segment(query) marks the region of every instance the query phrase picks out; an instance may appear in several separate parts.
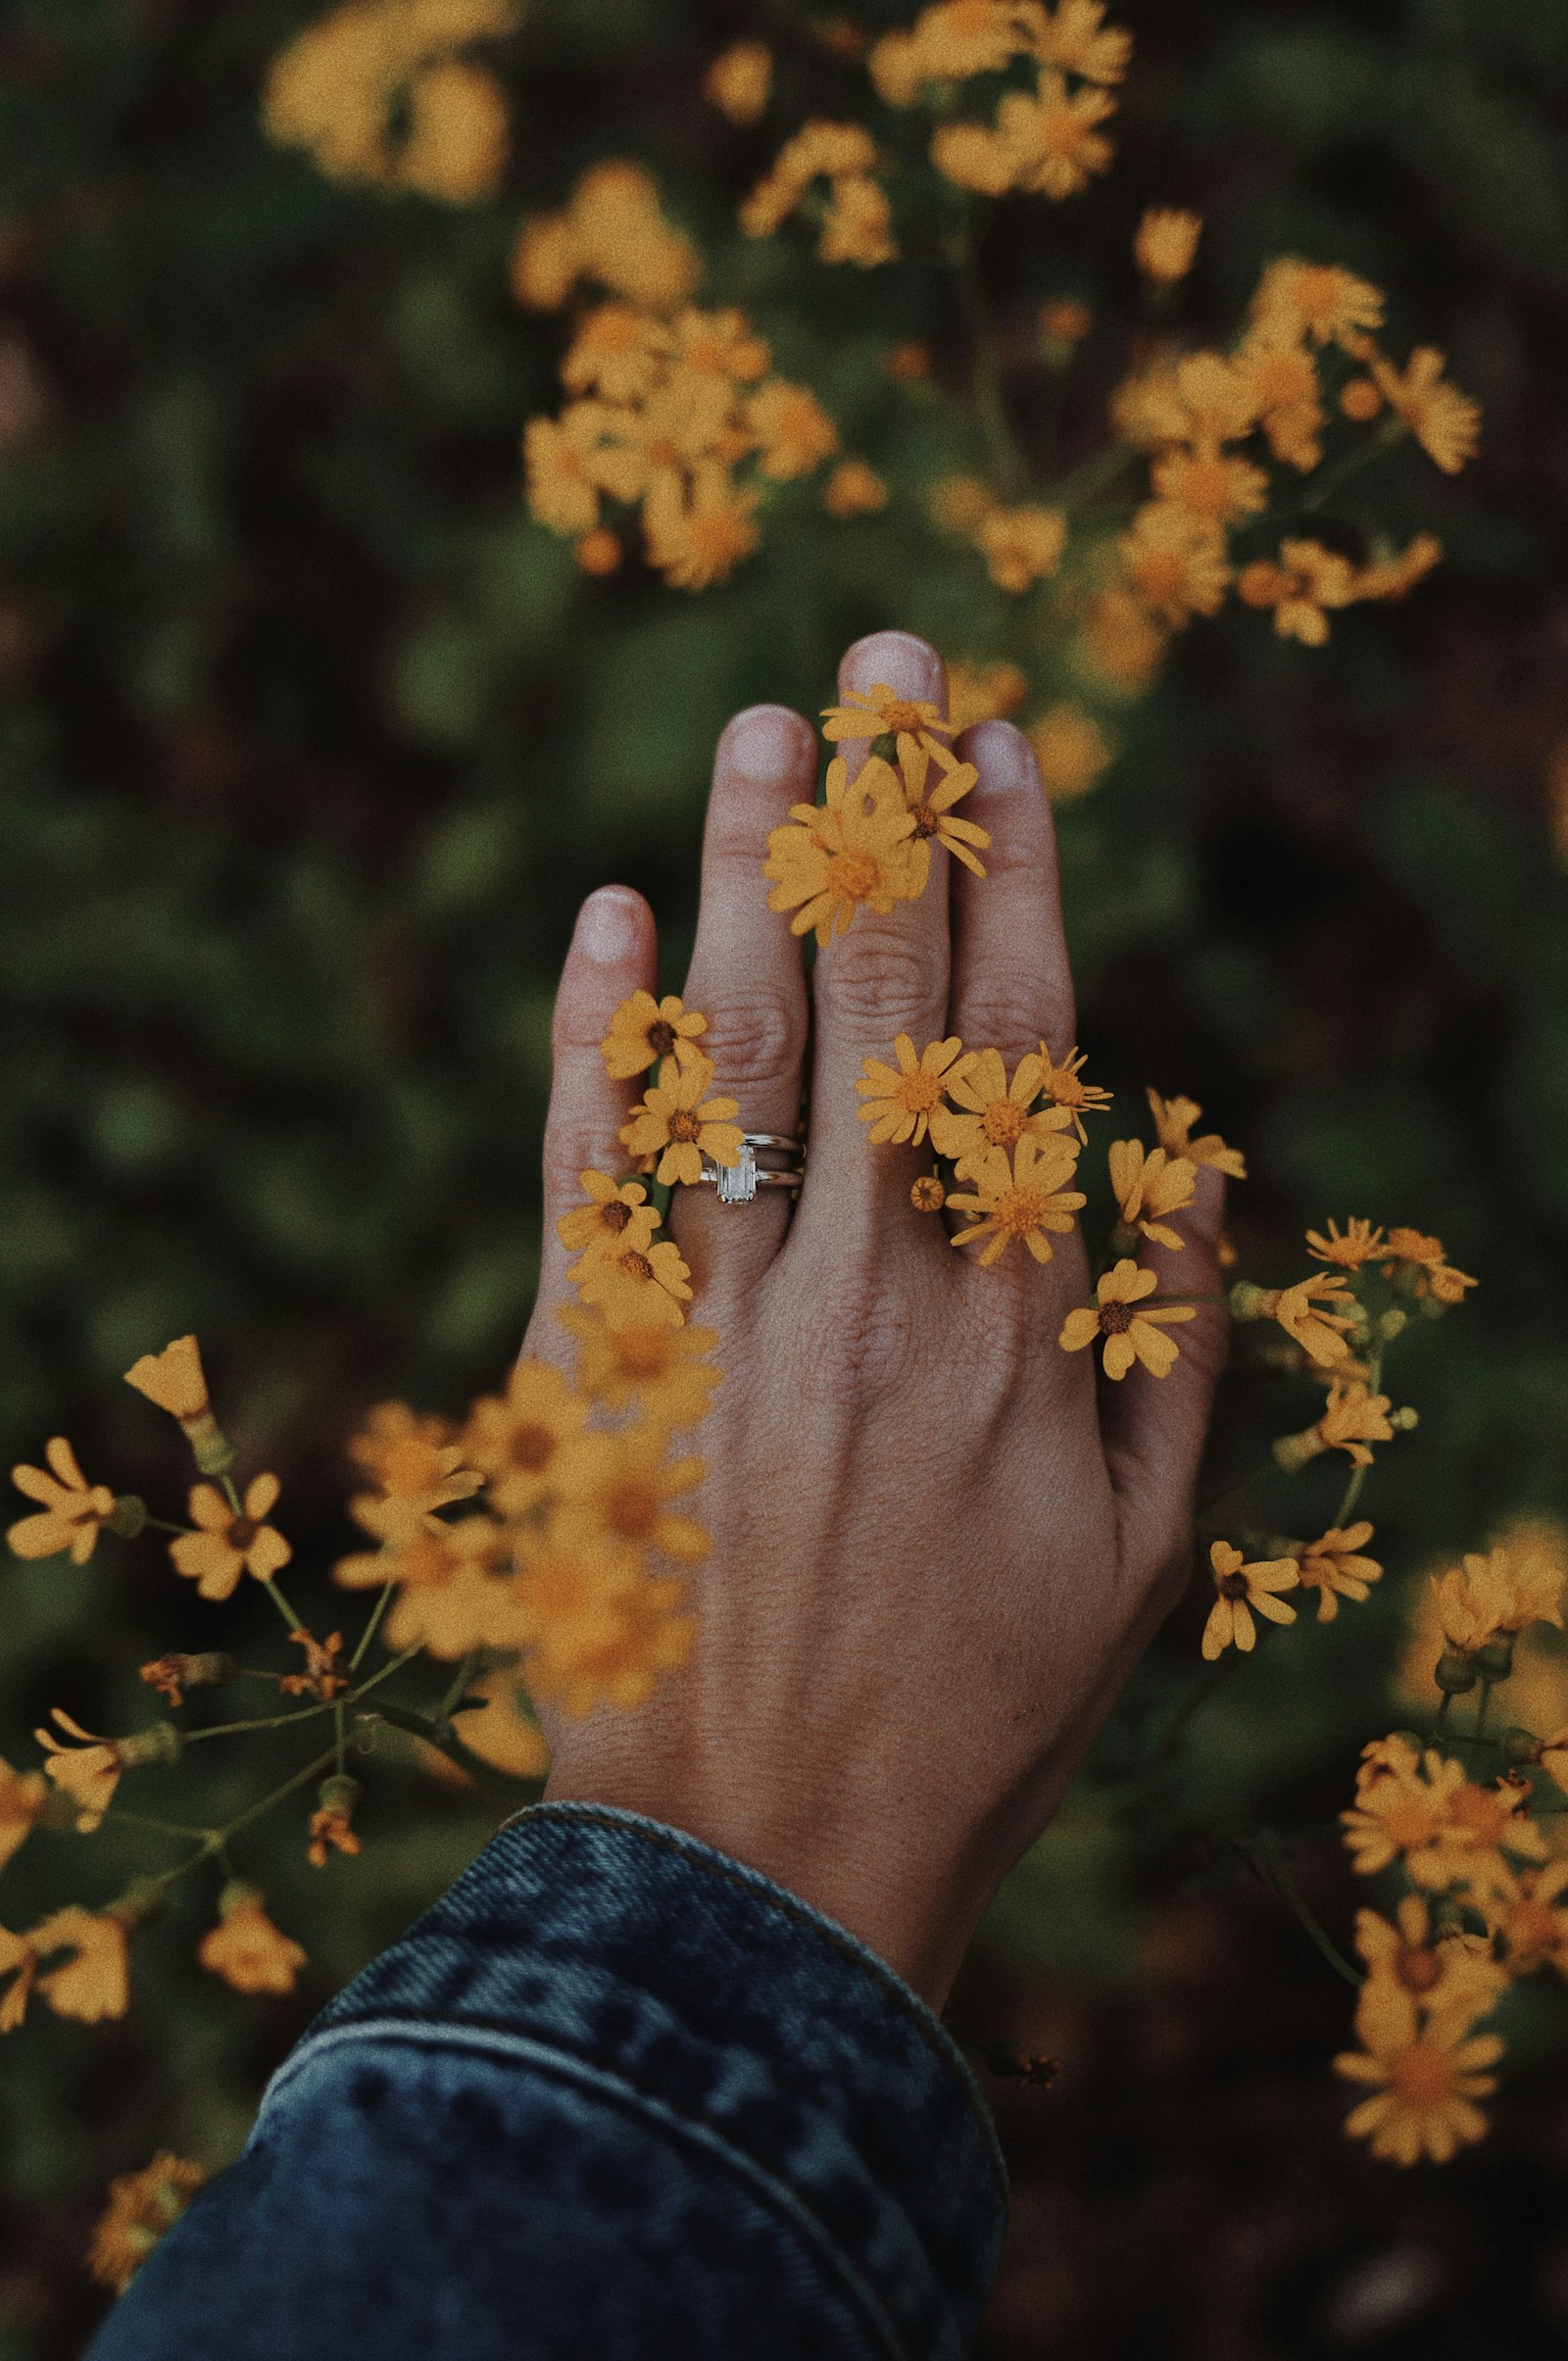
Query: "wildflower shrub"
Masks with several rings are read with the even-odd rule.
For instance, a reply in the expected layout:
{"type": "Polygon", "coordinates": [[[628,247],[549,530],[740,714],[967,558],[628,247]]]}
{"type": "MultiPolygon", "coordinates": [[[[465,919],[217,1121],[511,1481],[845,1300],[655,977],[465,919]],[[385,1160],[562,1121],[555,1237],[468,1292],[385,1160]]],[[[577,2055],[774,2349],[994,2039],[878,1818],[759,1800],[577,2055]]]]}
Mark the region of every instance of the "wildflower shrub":
{"type": "MultiPolygon", "coordinates": [[[[1152,1367],[1181,1352],[1181,1303],[1143,1283],[1150,1224],[1182,1235],[1181,1165],[1240,1156],[1143,1078],[1196,1091],[1253,1175],[1236,1194],[1235,1371],[1209,1488],[1264,1467],[1200,1532],[1200,1599],[1141,1672],[1063,1820],[1003,1898],[988,1942],[1092,1982],[1124,1969],[1133,1885],[1202,1822],[1232,1867],[1310,1888],[1319,1933],[1368,1971],[1357,1996],[1357,2133],[1395,2155],[1470,2138],[1519,2003],[1497,1979],[1552,1984],[1553,1749],[1568,1718],[1550,1621],[1527,1623],[1486,1697],[1424,1577],[1496,1547],[1551,1562],[1548,1520],[1520,1542],[1500,1523],[1518,1507],[1563,1504],[1559,1402],[1563,1023],[1552,839],[1534,826],[1564,720],[1512,636],[1528,644],[1542,545],[1520,526],[1534,426],[1477,326],[1553,267],[1546,197],[1527,217],[1480,183],[1470,123],[1392,39],[1325,11],[1319,48],[1283,56],[1276,26],[1144,19],[1136,50],[1102,11],[871,9],[793,29],[657,7],[600,17],[421,5],[260,12],[241,34],[142,14],[21,48],[2,269],[23,324],[3,347],[0,454],[17,594],[0,609],[9,874],[27,883],[0,946],[16,1004],[38,1021],[9,1034],[2,1371],[11,1454],[49,1485],[19,1515],[62,1517],[66,1548],[12,1569],[7,2003],[31,1980],[27,2023],[8,2045],[31,2121],[65,2119],[83,2060],[115,2053],[134,2096],[48,2155],[24,2128],[29,2201],[102,2189],[167,2143],[220,2163],[239,2139],[266,2064],[323,1994],[427,1897],[543,1768],[514,1662],[440,1655],[453,1545],[421,1530],[347,1689],[335,1685],[385,1584],[387,1534],[338,1517],[347,1403],[493,1402],[530,1290],[537,1114],[556,942],[517,911],[631,869],[674,921],[690,909],[692,836],[711,726],[761,695],[817,703],[833,652],[856,629],[905,622],[951,658],[951,728],[829,741],[857,771],[869,747],[888,777],[797,818],[758,894],[779,923],[843,922],[835,823],[875,862],[881,891],[994,849],[975,841],[951,750],[957,729],[1003,712],[1028,727],[1059,822],[1091,1070],[1043,1042],[1034,1077],[984,1046],[889,1042],[865,1075],[868,1152],[910,1156],[910,1189],[975,1256],[1052,1252],[1078,1219],[1104,1263],[1062,1348],[1152,1367]],[[222,1376],[231,1474],[160,1458],[103,1383],[193,1326],[222,1376]],[[1337,1884],[1281,1792],[1310,1774],[1318,1818],[1348,1807],[1348,1767],[1448,1832],[1337,1884]],[[349,1706],[351,1790],[334,1757],[157,1909],[138,1887],[181,1848],[115,1815],[223,1827],[325,1749],[337,1705],[390,1658],[420,1651],[349,1706]],[[1319,87],[1360,91],[1352,125],[1371,153],[1398,150],[1397,178],[1316,172],[1319,87]],[[154,1723],[310,1713],[298,1729],[186,1746],[174,1763],[154,1723]],[[137,1483],[186,1535],[119,1531],[109,1470],[137,1483]],[[1427,1229],[1486,1284],[1454,1308],[1434,1293],[1427,1229]],[[1115,1894],[1077,1869],[1086,1830],[1113,1849],[1115,1894]],[[1392,1309],[1409,1325],[1385,1342],[1401,1373],[1373,1379],[1372,1332],[1392,1309]],[[1482,467],[1475,411],[1431,345],[1489,396],[1482,467]]],[[[1544,54],[1509,25],[1448,30],[1476,83],[1522,66],[1503,147],[1539,156],[1528,105],[1544,54]]],[[[672,1042],[647,1144],[596,1187],[730,1120],[672,1042]]],[[[711,1375],[700,1308],[660,1347],[672,1425],[695,1424],[711,1375]]],[[[623,1420],[641,1380],[580,1296],[580,1387],[623,1420]]],[[[166,2169],[106,2216],[106,2278],[177,2201],[166,2169]]],[[[476,1495],[429,1510],[447,1534],[484,1526],[476,1495]]],[[[358,1422],[389,1451],[424,1413],[358,1422]]]]}

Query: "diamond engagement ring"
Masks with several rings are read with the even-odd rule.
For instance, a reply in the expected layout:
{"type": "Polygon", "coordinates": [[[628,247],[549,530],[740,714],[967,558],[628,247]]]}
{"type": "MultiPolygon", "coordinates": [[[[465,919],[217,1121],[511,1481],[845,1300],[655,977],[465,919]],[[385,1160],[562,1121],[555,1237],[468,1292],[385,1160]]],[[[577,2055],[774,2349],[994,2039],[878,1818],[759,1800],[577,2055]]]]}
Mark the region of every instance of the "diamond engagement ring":
{"type": "Polygon", "coordinates": [[[743,1133],[742,1146],[736,1164],[726,1167],[704,1161],[701,1183],[713,1185],[719,1204],[736,1205],[752,1203],[760,1189],[784,1189],[798,1195],[804,1176],[804,1141],[784,1135],[743,1133]],[[795,1159],[784,1169],[759,1165],[757,1151],[774,1152],[795,1159]]]}

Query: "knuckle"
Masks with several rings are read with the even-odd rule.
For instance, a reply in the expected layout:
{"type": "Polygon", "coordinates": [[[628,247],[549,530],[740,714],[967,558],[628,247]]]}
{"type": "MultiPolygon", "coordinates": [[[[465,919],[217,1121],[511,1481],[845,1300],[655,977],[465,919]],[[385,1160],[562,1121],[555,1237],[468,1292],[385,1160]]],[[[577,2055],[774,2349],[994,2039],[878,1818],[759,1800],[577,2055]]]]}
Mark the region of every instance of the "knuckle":
{"type": "Polygon", "coordinates": [[[595,1134],[587,1124],[555,1111],[547,1119],[542,1148],[542,1166],[547,1205],[557,1213],[578,1198],[581,1192],[580,1174],[586,1169],[601,1167],[614,1153],[608,1147],[609,1133],[595,1134]]]}
{"type": "Polygon", "coordinates": [[[744,1000],[709,1008],[708,1030],[699,1044],[714,1064],[718,1087],[755,1086],[788,1078],[798,1070],[804,1049],[804,1012],[789,994],[754,988],[744,1000]]]}
{"type": "Polygon", "coordinates": [[[861,923],[854,927],[832,944],[819,961],[816,971],[817,996],[837,1022],[855,1031],[889,1040],[905,1021],[928,1006],[934,994],[929,962],[920,945],[906,934],[861,923]]]}
{"type": "Polygon", "coordinates": [[[864,1252],[835,1266],[834,1286],[806,1288],[800,1297],[796,1344],[797,1382],[804,1397],[828,1409],[852,1416],[861,1415],[896,1389],[909,1363],[915,1326],[910,1306],[885,1286],[874,1255],[864,1252]]]}
{"type": "Polygon", "coordinates": [[[980,986],[965,995],[961,1028],[966,1047],[995,1047],[1006,1056],[1017,1057],[1035,1048],[1053,1021],[1052,996],[1043,980],[1033,984],[1016,976],[1005,982],[980,986]]]}

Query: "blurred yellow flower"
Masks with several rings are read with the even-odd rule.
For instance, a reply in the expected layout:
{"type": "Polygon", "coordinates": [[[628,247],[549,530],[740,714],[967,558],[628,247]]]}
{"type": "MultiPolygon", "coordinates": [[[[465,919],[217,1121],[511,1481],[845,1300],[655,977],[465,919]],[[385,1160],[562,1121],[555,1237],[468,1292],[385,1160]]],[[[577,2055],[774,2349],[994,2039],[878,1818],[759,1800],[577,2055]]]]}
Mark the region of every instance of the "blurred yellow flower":
{"type": "Polygon", "coordinates": [[[1375,2013],[1359,2010],[1357,2031],[1364,2050],[1342,2053],[1334,2059],[1335,2070],[1347,2079],[1373,2087],[1374,2094],[1355,2107],[1345,2123],[1348,2135],[1368,2140],[1373,2155],[1408,2167],[1424,2156],[1446,2163],[1461,2147],[1483,2138],[1487,2120],[1473,2101],[1495,2090],[1495,2078],[1483,2071],[1502,2054],[1503,2042],[1494,2035],[1465,2037],[1438,2024],[1420,2027],[1413,1999],[1401,2009],[1386,2003],[1375,2013]]]}
{"type": "Polygon", "coordinates": [[[1089,334],[1094,324],[1094,317],[1087,303],[1077,297],[1056,297],[1044,302],[1037,316],[1037,328],[1048,363],[1059,367],[1089,334]]]}
{"type": "Polygon", "coordinates": [[[714,1066],[700,1051],[683,1041],[678,1047],[673,1076],[667,1065],[662,1069],[662,1080],[646,1090],[643,1100],[618,1136],[636,1157],[660,1156],[656,1175],[661,1184],[696,1185],[701,1181],[705,1156],[717,1166],[732,1167],[740,1160],[743,1131],[734,1120],[738,1104],[729,1096],[707,1097],[714,1078],[714,1066]]]}
{"type": "Polygon", "coordinates": [[[1183,628],[1194,614],[1212,615],[1221,608],[1231,576],[1223,535],[1212,519],[1195,516],[1189,509],[1165,500],[1143,505],[1116,546],[1128,583],[1141,604],[1172,628],[1183,628]]]}
{"type": "Polygon", "coordinates": [[[656,1552],[683,1564],[699,1563],[709,1552],[709,1534],[694,1518],[669,1505],[702,1483],[705,1465],[696,1455],[668,1458],[666,1429],[646,1419],[609,1434],[594,1434],[574,1459],[563,1485],[563,1498],[586,1519],[591,1531],[614,1544],[656,1552]]]}
{"type": "Polygon", "coordinates": [[[1319,464],[1322,454],[1320,437],[1325,418],[1316,363],[1311,349],[1293,325],[1253,324],[1231,359],[1231,369],[1245,391],[1250,408],[1260,423],[1274,457],[1304,472],[1319,464]]]}
{"type": "Polygon", "coordinates": [[[493,74],[451,54],[471,41],[507,34],[518,21],[511,0],[354,0],[303,30],[270,67],[263,102],[263,123],[270,136],[281,145],[305,147],[327,175],[416,190],[453,204],[469,204],[494,193],[504,173],[508,145],[508,111],[504,94],[493,74]]]}
{"type": "Polygon", "coordinates": [[[727,577],[758,546],[759,534],[753,516],[757,494],[734,486],[717,468],[697,473],[687,502],[674,490],[655,487],[643,509],[648,560],[671,587],[697,591],[727,577]]]}
{"type": "Polygon", "coordinates": [[[974,527],[973,539],[984,557],[992,580],[1000,587],[1016,595],[1027,591],[1037,580],[1054,571],[1065,548],[1068,530],[1067,519],[1060,511],[1036,505],[1008,508],[991,507],[974,527]]]}
{"type": "Polygon", "coordinates": [[[1048,66],[1040,71],[1035,92],[1009,91],[1001,99],[994,126],[965,123],[942,124],[933,135],[930,153],[937,170],[957,185],[995,198],[1016,189],[1060,200],[1085,188],[1092,174],[1107,170],[1114,150],[1097,127],[1115,111],[1116,102],[1101,88],[1084,87],[1069,95],[1062,74],[1048,66]]]}
{"type": "Polygon", "coordinates": [[[1114,749],[1096,719],[1081,706],[1067,699],[1054,706],[1029,724],[1027,733],[1041,772],[1043,786],[1052,804],[1072,802],[1091,791],[1114,759],[1114,749]]]}
{"type": "Polygon", "coordinates": [[[196,1953],[199,1964],[243,1994],[286,1994],[294,1990],[299,1969],[309,1962],[305,1949],[282,1934],[268,1915],[263,1894],[255,1889],[232,1882],[220,1897],[220,1921],[203,1937],[196,1953]]]}
{"type": "Polygon", "coordinates": [[[1347,1528],[1332,1527],[1301,1550],[1298,1561],[1301,1588],[1318,1593],[1317,1620],[1322,1622],[1336,1619],[1341,1597],[1363,1603],[1369,1595],[1368,1586],[1382,1575],[1382,1563],[1363,1553],[1374,1530],[1370,1521],[1361,1520],[1347,1528]]]}
{"type": "Polygon", "coordinates": [[[679,1576],[639,1580],[618,1592],[603,1611],[559,1618],[550,1637],[529,1655],[526,1669],[531,1692],[556,1704],[570,1718],[581,1717],[602,1703],[622,1711],[634,1709],[652,1695],[662,1674],[680,1669],[689,1657],[697,1629],[696,1618],[680,1612],[686,1586],[679,1576]]]}
{"type": "MultiPolygon", "coordinates": [[[[491,1767],[515,1778],[542,1779],[550,1767],[549,1746],[514,1671],[505,1667],[479,1675],[468,1683],[467,1695],[485,1699],[482,1709],[463,1709],[457,1731],[466,1750],[491,1767]]],[[[457,1767],[446,1762],[449,1772],[457,1767]]]]}
{"type": "Polygon", "coordinates": [[[1201,1654],[1212,1662],[1232,1644],[1243,1653],[1254,1649],[1256,1638],[1254,1612],[1282,1625],[1296,1621],[1296,1609],[1277,1595],[1297,1587],[1300,1577],[1296,1559],[1289,1557],[1244,1563],[1242,1550],[1218,1539],[1210,1546],[1210,1560],[1216,1595],[1201,1640],[1201,1654]]]}
{"type": "Polygon", "coordinates": [[[1019,667],[1004,659],[980,665],[956,659],[948,665],[950,727],[957,733],[987,719],[1008,717],[1022,702],[1028,691],[1028,680],[1019,667]]]}
{"type": "Polygon", "coordinates": [[[266,1519],[279,1497],[280,1486],[275,1475],[261,1472],[248,1483],[239,1510],[232,1508],[222,1493],[211,1483],[198,1483],[190,1492],[187,1508],[197,1532],[176,1536],[170,1544],[170,1554],[178,1573],[197,1582],[200,1596],[214,1600],[230,1598],[244,1571],[266,1583],[292,1558],[292,1547],[266,1519]]]}
{"type": "Polygon", "coordinates": [[[1155,285],[1175,284],[1192,271],[1202,226],[1201,217],[1183,210],[1150,208],[1143,215],[1134,237],[1134,255],[1139,271],[1155,285]]]}
{"type": "Polygon", "coordinates": [[[1132,60],[1133,36],[1125,28],[1103,26],[1104,0],[1058,0],[1054,15],[1047,17],[1043,11],[1031,8],[1024,12],[1030,53],[1045,62],[1092,81],[1110,83],[1124,79],[1132,60]]]}
{"type": "Polygon", "coordinates": [[[1108,688],[1126,696],[1142,695],[1153,678],[1168,644],[1168,632],[1130,588],[1103,590],[1090,601],[1081,622],[1081,657],[1108,688]]]}
{"type": "Polygon", "coordinates": [[[98,1914],[73,1904],[51,1914],[32,1930],[25,1942],[36,1959],[65,1947],[74,1954],[62,1965],[37,1976],[36,1989],[55,2013],[89,2024],[125,2015],[129,2000],[127,1929],[123,1919],[113,1912],[98,1914]]]}
{"type": "Polygon", "coordinates": [[[1076,1144],[1058,1134],[1043,1139],[1028,1131],[1017,1142],[1010,1160],[1004,1148],[983,1148],[965,1159],[974,1183],[969,1191],[949,1194],[948,1205],[974,1218],[950,1241],[957,1248],[987,1239],[978,1258],[983,1267],[994,1263],[1012,1241],[1020,1240],[1037,1263],[1049,1262],[1054,1253],[1046,1232],[1071,1233],[1074,1213],[1086,1203],[1083,1192],[1061,1186],[1073,1178],[1077,1157],[1076,1144]]]}
{"type": "Polygon", "coordinates": [[[24,1496],[42,1504],[40,1511],[14,1522],[7,1532],[7,1544],[15,1555],[29,1559],[47,1557],[69,1549],[74,1563],[83,1565],[93,1553],[99,1534],[116,1512],[116,1495],[104,1485],[88,1486],[68,1439],[56,1436],[47,1443],[45,1469],[23,1463],[12,1468],[12,1481],[24,1496]]]}
{"type": "Polygon", "coordinates": [[[1356,595],[1355,577],[1348,560],[1311,539],[1286,539],[1281,544],[1278,561],[1258,561],[1244,566],[1237,582],[1238,595],[1246,604],[1258,609],[1273,609],[1276,635],[1295,638],[1307,646],[1322,646],[1329,636],[1328,612],[1350,604],[1356,595]]]}
{"type": "Polygon", "coordinates": [[[703,81],[703,95],[735,125],[746,125],[758,122],[766,110],[771,86],[773,64],[771,48],[761,41],[744,40],[731,45],[713,59],[703,81]]]}
{"type": "Polygon", "coordinates": [[[872,1125],[868,1135],[873,1144],[920,1144],[925,1138],[932,1113],[938,1107],[956,1072],[963,1071],[962,1045],[958,1035],[931,1043],[917,1056],[911,1037],[900,1032],[895,1041],[896,1067],[872,1057],[864,1059],[864,1071],[855,1088],[865,1101],[858,1110],[859,1119],[872,1125]]]}
{"type": "Polygon", "coordinates": [[[522,1518],[555,1493],[579,1451],[588,1423],[588,1404],[554,1367],[530,1354],[512,1368],[503,1394],[478,1398],[472,1404],[462,1438],[466,1457],[486,1476],[488,1501],[502,1518],[522,1518]]]}
{"type": "Polygon", "coordinates": [[[552,531],[564,536],[583,536],[598,527],[601,498],[605,483],[607,443],[615,415],[603,403],[584,399],[569,406],[556,418],[539,416],[526,420],[522,443],[526,496],[532,516],[552,531]]]}
{"type": "Polygon", "coordinates": [[[750,399],[746,418],[760,448],[760,463],[762,472],[774,480],[787,481],[808,472],[838,450],[838,430],[808,388],[775,378],[765,383],[750,399]]]}
{"type": "Polygon", "coordinates": [[[208,2177],[204,2166],[166,2150],[158,2152],[140,2172],[119,2176],[110,2181],[107,2206],[95,2225],[87,2257],[89,2270],[96,2283],[122,2293],[143,2262],[185,2208],[208,2177]]]}
{"type": "Polygon", "coordinates": [[[1248,461],[1205,448],[1176,448],[1155,459],[1150,479],[1157,503],[1180,511],[1196,524],[1216,528],[1260,512],[1266,504],[1268,481],[1265,472],[1248,461]]]}
{"type": "Polygon", "coordinates": [[[1539,1869],[1516,1872],[1504,1867],[1490,1874],[1484,1891],[1474,1897],[1501,1950],[1506,1975],[1517,1979],[1535,1973],[1545,1964],[1568,1976],[1568,1859],[1558,1859],[1539,1869]]]}
{"type": "Polygon", "coordinates": [[[882,185],[868,174],[843,174],[832,182],[820,228],[817,256],[824,263],[848,263],[864,270],[899,259],[899,249],[893,233],[890,202],[882,185]]]}
{"type": "Polygon", "coordinates": [[[722,1373],[709,1357],[718,1340],[712,1330],[699,1327],[671,1327],[661,1321],[629,1321],[615,1328],[575,1304],[560,1308],[557,1317],[578,1343],[577,1384],[586,1398],[616,1412],[633,1403],[647,1421],[670,1429],[698,1424],[707,1413],[712,1389],[722,1373]]]}
{"type": "Polygon", "coordinates": [[[1356,1804],[1340,1814],[1354,1870],[1371,1876],[1401,1860],[1414,1884],[1436,1891],[1486,1867],[1492,1856],[1503,1849],[1541,1859],[1546,1850],[1544,1834],[1524,1809],[1529,1791],[1500,1782],[1488,1789],[1468,1782],[1461,1764],[1429,1747],[1417,1761],[1412,1752],[1378,1763],[1358,1780],[1356,1804]]]}
{"type": "MultiPolygon", "coordinates": [[[[482,1482],[478,1471],[464,1464],[464,1451],[451,1424],[443,1418],[417,1415],[402,1402],[386,1402],[370,1409],[366,1428],[348,1443],[349,1455],[376,1488],[371,1500],[396,1500],[416,1517],[472,1495],[482,1482]]],[[[356,1513],[363,1501],[351,1501],[351,1513],[356,1513]]]]}
{"type": "Polygon", "coordinates": [[[19,1772],[0,1756],[0,1869],[4,1868],[26,1839],[46,1801],[47,1790],[44,1779],[36,1772],[19,1772]]]}
{"type": "Polygon", "coordinates": [[[597,306],[579,320],[560,369],[562,384],[573,395],[598,394],[611,403],[623,404],[640,402],[658,383],[670,351],[670,337],[664,322],[624,302],[614,301],[597,306]]]}
{"type": "Polygon", "coordinates": [[[1366,1908],[1356,1912],[1354,1944],[1368,1968],[1369,2009],[1376,2016],[1387,2010],[1390,1996],[1397,1994],[1414,2003],[1423,2021],[1438,2021],[1451,2031],[1463,2032],[1494,2005],[1508,1986],[1508,1976],[1492,1955],[1485,1937],[1436,1933],[1429,1904],[1421,1894],[1407,1894],[1398,1901],[1395,1923],[1366,1908]]]}
{"type": "Polygon", "coordinates": [[[1371,375],[1384,400],[1444,472],[1456,473],[1479,450],[1482,406],[1444,378],[1445,356],[1433,347],[1418,347],[1412,352],[1402,375],[1389,361],[1374,353],[1367,355],[1371,375]]]}
{"type": "Polygon", "coordinates": [[[823,506],[828,514],[841,518],[878,512],[888,505],[887,485],[864,461],[847,458],[833,468],[824,485],[823,506]]]}
{"type": "Polygon", "coordinates": [[[1381,327],[1385,301],[1377,288],[1339,266],[1313,264],[1284,256],[1267,264],[1250,305],[1252,321],[1322,345],[1333,340],[1351,349],[1360,332],[1381,327]]]}
{"type": "Polygon", "coordinates": [[[757,238],[773,235],[800,203],[814,180],[825,177],[829,183],[829,201],[824,213],[817,251],[823,261],[847,261],[865,267],[897,258],[885,194],[872,177],[878,155],[869,133],[858,123],[813,120],[805,124],[782,148],[768,172],[758,182],[739,210],[738,222],[744,236],[757,238]]]}
{"type": "Polygon", "coordinates": [[[829,765],[824,806],[795,805],[789,824],[770,831],[763,876],[775,882],[767,904],[773,910],[795,910],[790,929],[799,936],[814,928],[819,946],[849,926],[862,906],[884,915],[898,900],[916,899],[920,889],[913,858],[914,821],[894,774],[885,763],[878,763],[869,793],[849,786],[846,761],[839,756],[829,765]]]}
{"type": "Polygon", "coordinates": [[[580,279],[588,279],[652,311],[668,312],[687,302],[699,279],[702,265],[695,247],[662,217],[657,185],[638,164],[613,159],[592,167],[578,182],[564,213],[534,218],[523,224],[512,262],[513,290],[519,301],[535,309],[559,309],[580,279]]]}
{"type": "Polygon", "coordinates": [[[46,1749],[45,1772],[56,1788],[75,1805],[77,1831],[90,1834],[99,1827],[116,1792],[125,1764],[121,1746],[112,1741],[97,1739],[58,1706],[51,1708],[51,1718],[74,1744],[66,1746],[57,1735],[41,1727],[33,1733],[38,1744],[46,1749]]]}

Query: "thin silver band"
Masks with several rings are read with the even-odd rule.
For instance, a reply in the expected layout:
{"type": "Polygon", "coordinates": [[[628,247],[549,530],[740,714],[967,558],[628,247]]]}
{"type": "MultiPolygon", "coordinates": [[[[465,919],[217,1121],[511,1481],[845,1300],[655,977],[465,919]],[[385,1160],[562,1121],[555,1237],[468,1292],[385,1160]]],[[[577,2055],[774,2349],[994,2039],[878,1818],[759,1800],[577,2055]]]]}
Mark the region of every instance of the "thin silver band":
{"type": "Polygon", "coordinates": [[[800,1191],[804,1176],[804,1143],[784,1135],[743,1133],[741,1153],[734,1166],[720,1167],[705,1160],[701,1175],[701,1183],[713,1186],[719,1203],[728,1205],[752,1203],[760,1189],[787,1190],[794,1194],[800,1191]],[[782,1170],[758,1165],[756,1150],[786,1153],[803,1160],[792,1168],[782,1170]]]}

